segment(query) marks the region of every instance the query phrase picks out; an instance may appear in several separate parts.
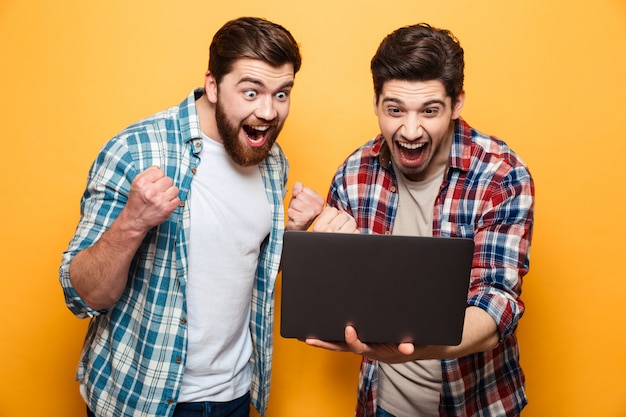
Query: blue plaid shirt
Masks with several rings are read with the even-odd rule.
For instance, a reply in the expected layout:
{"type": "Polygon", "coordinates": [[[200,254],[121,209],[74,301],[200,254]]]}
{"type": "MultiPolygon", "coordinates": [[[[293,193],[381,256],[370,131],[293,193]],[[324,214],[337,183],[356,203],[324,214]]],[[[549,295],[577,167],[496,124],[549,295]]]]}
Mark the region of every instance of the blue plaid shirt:
{"type": "MultiPolygon", "coordinates": [[[[503,142],[473,129],[461,118],[456,125],[447,174],[435,202],[433,217],[433,236],[472,238],[476,242],[467,304],[484,309],[496,321],[500,337],[500,344],[492,350],[456,359],[441,361],[443,382],[439,412],[440,416],[462,416],[507,417],[518,415],[527,402],[524,375],[520,366],[516,329],[524,310],[524,305],[520,297],[522,278],[528,271],[534,207],[534,184],[528,169],[512,150],[503,142]]],[[[355,218],[361,233],[391,234],[398,204],[397,184],[388,149],[382,136],[378,136],[354,152],[337,171],[329,192],[328,203],[349,213],[355,218]]],[[[356,416],[361,417],[374,417],[376,405],[378,368],[376,362],[363,357],[356,416]]]]}
{"type": "MultiPolygon", "coordinates": [[[[99,416],[168,416],[172,414],[177,400],[186,360],[187,334],[185,292],[187,277],[187,250],[190,223],[189,194],[193,173],[200,162],[198,154],[202,147],[201,133],[195,103],[203,89],[196,89],[180,105],[156,114],[128,127],[105,145],[90,169],[87,186],[81,201],[81,217],[74,236],[63,256],[59,274],[67,306],[79,318],[91,317],[77,372],[76,378],[84,384],[89,406],[99,416]],[[131,183],[137,174],[153,165],[160,166],[179,189],[180,205],[165,222],[148,233],[132,261],[127,287],[118,302],[106,311],[91,310],[76,293],[69,278],[69,266],[74,256],[81,250],[94,244],[117,217],[127,202],[131,183]]],[[[253,405],[263,416],[268,402],[273,337],[274,287],[279,268],[284,226],[284,199],[289,165],[279,145],[275,144],[267,158],[259,164],[272,214],[272,229],[261,250],[252,297],[250,326],[254,348],[252,364],[254,370],[251,391],[253,405]]]]}

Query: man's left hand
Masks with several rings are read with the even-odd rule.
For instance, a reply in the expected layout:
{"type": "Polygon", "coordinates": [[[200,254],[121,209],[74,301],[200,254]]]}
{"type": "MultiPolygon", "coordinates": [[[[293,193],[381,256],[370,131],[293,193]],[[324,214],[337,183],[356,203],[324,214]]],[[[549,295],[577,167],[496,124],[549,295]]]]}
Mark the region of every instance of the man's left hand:
{"type": "Polygon", "coordinates": [[[307,230],[316,218],[323,210],[325,202],[322,196],[312,189],[304,186],[301,182],[296,182],[293,187],[292,194],[287,212],[288,217],[288,221],[286,225],[286,230],[307,230]]]}

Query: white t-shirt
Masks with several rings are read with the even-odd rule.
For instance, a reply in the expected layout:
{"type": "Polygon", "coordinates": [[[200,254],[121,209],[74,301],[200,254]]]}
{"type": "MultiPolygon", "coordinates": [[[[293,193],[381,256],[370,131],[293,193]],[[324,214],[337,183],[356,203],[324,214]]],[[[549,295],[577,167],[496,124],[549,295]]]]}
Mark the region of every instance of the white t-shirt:
{"type": "Polygon", "coordinates": [[[186,291],[189,333],[187,359],[179,398],[179,402],[216,401],[229,401],[240,397],[250,390],[252,371],[249,362],[253,350],[249,325],[251,296],[261,245],[271,230],[271,213],[262,178],[258,166],[242,167],[233,162],[224,149],[223,145],[204,136],[203,148],[199,155],[201,161],[191,185],[190,204],[191,219],[189,253],[189,272],[186,291]]]}

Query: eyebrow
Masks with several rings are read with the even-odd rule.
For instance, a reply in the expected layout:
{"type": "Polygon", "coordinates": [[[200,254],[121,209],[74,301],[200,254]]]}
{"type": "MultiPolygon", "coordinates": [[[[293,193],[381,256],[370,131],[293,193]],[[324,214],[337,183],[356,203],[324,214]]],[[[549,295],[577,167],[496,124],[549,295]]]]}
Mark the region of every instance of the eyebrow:
{"type": "MultiPolygon", "coordinates": [[[[425,107],[427,107],[436,104],[442,105],[444,108],[446,104],[444,100],[438,99],[433,99],[425,102],[420,106],[425,107]]],[[[392,103],[403,105],[404,103],[403,101],[397,98],[393,97],[385,97],[382,102],[385,103],[391,102],[392,103]]]]}
{"type": "MultiPolygon", "coordinates": [[[[252,77],[243,77],[238,81],[237,85],[239,85],[248,82],[256,85],[262,88],[266,88],[265,84],[260,80],[252,77]]],[[[293,78],[292,80],[286,82],[277,89],[280,90],[293,87],[294,83],[294,82],[293,78]]]]}

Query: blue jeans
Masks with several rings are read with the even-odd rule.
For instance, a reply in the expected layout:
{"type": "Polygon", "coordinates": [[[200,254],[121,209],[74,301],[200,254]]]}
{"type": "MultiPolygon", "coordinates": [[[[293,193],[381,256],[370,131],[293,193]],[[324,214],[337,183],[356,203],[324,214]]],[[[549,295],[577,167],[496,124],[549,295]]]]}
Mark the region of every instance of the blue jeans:
{"type": "MultiPolygon", "coordinates": [[[[249,417],[250,411],[250,394],[248,393],[243,396],[234,400],[226,402],[208,402],[178,403],[174,412],[173,417],[249,417]]],[[[95,417],[93,413],[87,407],[87,417],[95,417]]]]}
{"type": "Polygon", "coordinates": [[[173,417],[249,417],[250,413],[250,394],[247,393],[243,396],[234,400],[226,402],[204,402],[178,403],[174,411],[173,417]]]}
{"type": "Polygon", "coordinates": [[[377,407],[376,410],[375,417],[395,417],[380,407],[377,407]]]}

